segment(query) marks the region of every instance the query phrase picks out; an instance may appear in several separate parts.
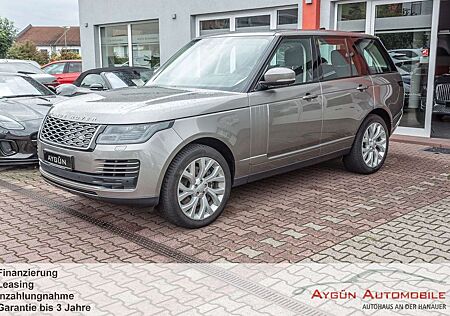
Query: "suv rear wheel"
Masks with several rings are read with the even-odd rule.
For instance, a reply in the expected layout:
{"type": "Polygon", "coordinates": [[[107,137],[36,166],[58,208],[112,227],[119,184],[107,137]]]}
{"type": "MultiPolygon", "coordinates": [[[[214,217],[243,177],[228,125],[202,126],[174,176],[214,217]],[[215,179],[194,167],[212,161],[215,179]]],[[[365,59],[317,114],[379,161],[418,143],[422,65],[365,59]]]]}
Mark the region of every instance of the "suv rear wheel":
{"type": "Polygon", "coordinates": [[[210,224],[221,214],[226,204],[230,194],[231,188],[231,175],[229,166],[223,156],[216,150],[208,146],[198,144],[194,144],[186,147],[174,158],[167,171],[161,191],[161,202],[160,207],[163,214],[169,221],[176,225],[188,228],[199,228],[210,224]]]}
{"type": "Polygon", "coordinates": [[[343,158],[344,164],[347,170],[358,173],[365,174],[370,174],[379,170],[384,163],[388,152],[389,140],[388,130],[385,122],[379,115],[371,114],[366,119],[361,126],[357,134],[350,153],[343,158]]]}

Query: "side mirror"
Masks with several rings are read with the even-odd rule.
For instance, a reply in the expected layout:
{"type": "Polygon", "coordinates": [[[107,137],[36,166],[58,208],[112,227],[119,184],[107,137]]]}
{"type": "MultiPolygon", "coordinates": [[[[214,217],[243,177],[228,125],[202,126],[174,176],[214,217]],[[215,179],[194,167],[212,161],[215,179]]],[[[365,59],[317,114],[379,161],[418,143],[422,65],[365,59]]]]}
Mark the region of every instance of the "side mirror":
{"type": "Polygon", "coordinates": [[[65,96],[71,96],[76,94],[78,89],[78,87],[72,84],[61,84],[56,88],[56,92],[58,95],[65,96]]]}
{"type": "Polygon", "coordinates": [[[91,85],[90,84],[89,89],[92,90],[96,91],[105,90],[104,86],[100,83],[96,83],[91,85]]]}
{"type": "Polygon", "coordinates": [[[264,81],[261,81],[260,84],[261,86],[266,88],[273,87],[285,86],[290,85],[295,83],[296,79],[296,75],[294,71],[288,68],[282,67],[275,67],[277,68],[272,68],[267,71],[264,76],[264,81]]]}

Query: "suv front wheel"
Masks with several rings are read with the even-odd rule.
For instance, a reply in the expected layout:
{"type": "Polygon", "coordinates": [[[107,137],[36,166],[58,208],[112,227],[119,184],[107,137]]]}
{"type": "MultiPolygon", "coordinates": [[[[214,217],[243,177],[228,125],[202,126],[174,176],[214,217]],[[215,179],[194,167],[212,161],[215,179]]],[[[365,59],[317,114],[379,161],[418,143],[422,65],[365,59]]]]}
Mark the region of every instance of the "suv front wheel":
{"type": "Polygon", "coordinates": [[[160,207],[163,214],[169,221],[176,225],[188,228],[198,228],[209,225],[222,213],[230,194],[231,188],[231,174],[229,166],[223,156],[216,150],[208,146],[197,144],[192,144],[183,149],[174,159],[167,170],[161,192],[161,200],[160,207]]]}
{"type": "Polygon", "coordinates": [[[342,159],[347,170],[358,173],[365,174],[370,174],[376,172],[383,166],[388,152],[389,142],[389,136],[387,127],[385,121],[379,116],[371,113],[365,120],[361,126],[357,134],[350,153],[342,159]]]}

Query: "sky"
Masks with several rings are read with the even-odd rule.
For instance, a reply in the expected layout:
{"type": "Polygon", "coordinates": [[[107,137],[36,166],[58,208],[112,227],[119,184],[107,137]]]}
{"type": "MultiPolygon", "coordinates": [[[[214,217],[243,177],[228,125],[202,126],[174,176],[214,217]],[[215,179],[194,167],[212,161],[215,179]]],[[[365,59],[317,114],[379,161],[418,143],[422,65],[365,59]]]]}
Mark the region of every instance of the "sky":
{"type": "Polygon", "coordinates": [[[13,21],[16,27],[19,31],[26,27],[29,23],[36,26],[79,26],[78,11],[78,0],[0,0],[0,16],[5,17],[13,21]]]}

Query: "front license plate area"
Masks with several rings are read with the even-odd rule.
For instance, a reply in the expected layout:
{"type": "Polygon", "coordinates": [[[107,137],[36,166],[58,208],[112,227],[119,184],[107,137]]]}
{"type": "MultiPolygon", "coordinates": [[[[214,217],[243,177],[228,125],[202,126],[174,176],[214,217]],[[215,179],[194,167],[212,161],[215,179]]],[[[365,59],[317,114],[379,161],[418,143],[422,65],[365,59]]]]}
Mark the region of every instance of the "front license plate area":
{"type": "Polygon", "coordinates": [[[44,160],[49,163],[58,167],[65,169],[73,170],[73,166],[74,164],[73,159],[74,161],[73,156],[69,156],[56,153],[55,153],[44,151],[44,160]]]}

